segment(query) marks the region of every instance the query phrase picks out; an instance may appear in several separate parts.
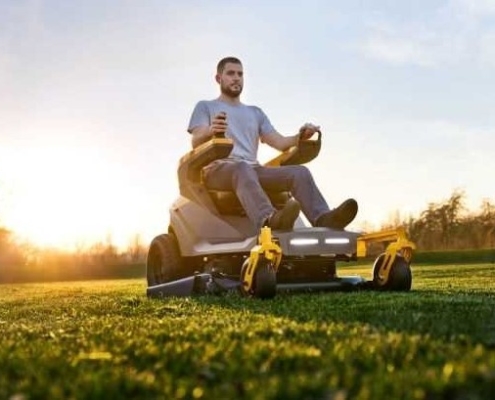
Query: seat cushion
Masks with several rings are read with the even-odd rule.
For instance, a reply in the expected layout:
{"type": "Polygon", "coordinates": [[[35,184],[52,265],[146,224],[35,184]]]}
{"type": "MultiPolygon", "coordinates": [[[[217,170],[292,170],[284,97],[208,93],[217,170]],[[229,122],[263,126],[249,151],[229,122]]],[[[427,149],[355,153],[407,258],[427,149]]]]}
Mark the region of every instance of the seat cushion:
{"type": "MultiPolygon", "coordinates": [[[[235,193],[230,191],[207,190],[211,197],[220,214],[229,215],[246,215],[244,210],[235,193]]],[[[266,192],[273,206],[277,209],[282,209],[287,202],[292,196],[290,192],[286,191],[282,191],[280,192],[266,192]]]]}

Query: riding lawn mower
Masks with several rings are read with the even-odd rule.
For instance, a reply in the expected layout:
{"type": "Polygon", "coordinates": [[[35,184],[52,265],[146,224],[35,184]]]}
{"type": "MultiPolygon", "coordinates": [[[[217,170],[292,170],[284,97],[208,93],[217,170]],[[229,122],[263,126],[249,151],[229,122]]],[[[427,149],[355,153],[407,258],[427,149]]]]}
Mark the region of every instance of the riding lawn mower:
{"type": "MultiPolygon", "coordinates": [[[[155,237],[150,244],[147,260],[147,293],[148,297],[187,296],[235,291],[247,296],[264,299],[273,298],[278,292],[301,292],[361,290],[409,291],[412,285],[411,260],[415,245],[407,238],[403,229],[389,230],[366,234],[320,227],[308,227],[299,215],[292,230],[271,230],[268,226],[257,231],[246,215],[234,192],[210,190],[203,184],[202,169],[212,161],[228,157],[233,147],[232,141],[224,137],[215,137],[192,150],[180,159],[178,170],[180,195],[170,208],[170,217],[168,232],[155,237]],[[354,261],[366,256],[369,244],[383,242],[387,247],[374,261],[371,281],[358,276],[338,276],[337,263],[354,261]]],[[[321,148],[321,131],[315,140],[300,140],[298,144],[265,164],[274,167],[307,163],[317,157],[321,148]]],[[[292,197],[290,192],[266,191],[275,209],[281,209],[292,197]]]]}

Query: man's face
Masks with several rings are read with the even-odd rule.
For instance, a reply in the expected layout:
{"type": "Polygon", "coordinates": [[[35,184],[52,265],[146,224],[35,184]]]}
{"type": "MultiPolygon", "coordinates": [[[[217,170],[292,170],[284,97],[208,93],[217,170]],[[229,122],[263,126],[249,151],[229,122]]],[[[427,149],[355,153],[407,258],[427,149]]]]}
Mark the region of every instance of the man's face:
{"type": "Polygon", "coordinates": [[[220,84],[220,88],[222,93],[230,97],[238,97],[242,93],[243,85],[243,70],[242,65],[235,63],[227,63],[224,68],[222,72],[216,76],[216,81],[220,84]]]}

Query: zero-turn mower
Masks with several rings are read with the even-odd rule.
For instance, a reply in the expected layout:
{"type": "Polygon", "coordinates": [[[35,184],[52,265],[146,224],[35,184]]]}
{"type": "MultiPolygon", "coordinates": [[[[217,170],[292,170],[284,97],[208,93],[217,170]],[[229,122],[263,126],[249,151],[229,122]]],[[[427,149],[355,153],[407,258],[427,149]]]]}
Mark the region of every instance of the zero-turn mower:
{"type": "MultiPolygon", "coordinates": [[[[244,295],[260,298],[272,298],[280,291],[326,291],[363,289],[397,291],[407,291],[411,289],[412,279],[410,264],[415,245],[407,239],[404,230],[398,229],[366,234],[320,227],[307,227],[300,216],[290,231],[273,231],[265,226],[258,232],[247,217],[234,192],[208,190],[202,183],[202,168],[214,160],[228,157],[232,147],[232,140],[225,138],[214,138],[199,146],[180,159],[178,171],[180,195],[170,208],[170,219],[168,232],[155,237],[150,244],[147,260],[147,293],[149,297],[183,296],[238,290],[244,295]],[[368,244],[378,242],[388,244],[384,252],[377,257],[374,263],[371,281],[358,276],[339,276],[336,269],[337,263],[353,261],[366,256],[368,244]]],[[[298,145],[284,152],[266,164],[273,167],[306,163],[318,156],[321,146],[321,132],[316,139],[300,141],[298,145]]],[[[274,207],[280,210],[291,197],[290,192],[266,192],[274,207]]]]}

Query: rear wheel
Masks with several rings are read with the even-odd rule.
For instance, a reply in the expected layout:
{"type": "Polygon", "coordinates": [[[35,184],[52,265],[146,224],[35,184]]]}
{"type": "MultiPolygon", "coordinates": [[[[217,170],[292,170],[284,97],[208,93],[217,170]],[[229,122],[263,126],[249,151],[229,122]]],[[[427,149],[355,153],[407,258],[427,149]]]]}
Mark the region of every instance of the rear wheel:
{"type": "Polygon", "coordinates": [[[383,279],[379,276],[379,271],[385,260],[387,254],[383,253],[375,261],[373,268],[373,283],[377,289],[391,291],[410,291],[412,284],[412,272],[409,264],[404,257],[397,254],[390,268],[387,281],[383,283],[383,279]]]}
{"type": "Polygon", "coordinates": [[[251,290],[247,291],[242,284],[249,263],[249,259],[246,259],[242,267],[241,274],[241,291],[244,295],[262,299],[269,299],[275,297],[276,293],[276,272],[271,263],[266,260],[260,260],[255,272],[253,286],[251,290]]]}
{"type": "Polygon", "coordinates": [[[147,278],[148,286],[152,286],[169,282],[182,277],[183,269],[183,262],[175,235],[171,233],[169,234],[163,234],[156,237],[152,240],[148,253],[147,262],[147,278]]]}

